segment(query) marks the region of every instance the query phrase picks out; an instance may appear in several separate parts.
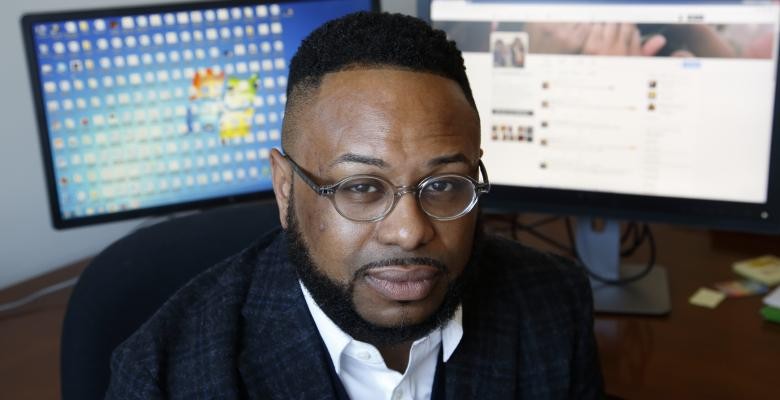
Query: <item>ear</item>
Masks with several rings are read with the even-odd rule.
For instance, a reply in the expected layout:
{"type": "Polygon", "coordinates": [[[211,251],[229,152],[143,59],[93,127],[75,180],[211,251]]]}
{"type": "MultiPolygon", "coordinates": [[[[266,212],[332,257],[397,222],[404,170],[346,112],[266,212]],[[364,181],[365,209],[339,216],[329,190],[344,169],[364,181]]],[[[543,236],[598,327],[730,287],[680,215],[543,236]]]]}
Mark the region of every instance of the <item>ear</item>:
{"type": "Polygon", "coordinates": [[[287,216],[293,177],[291,168],[287,160],[276,148],[271,150],[270,156],[272,177],[272,183],[275,196],[278,206],[281,226],[287,230],[287,216]]]}

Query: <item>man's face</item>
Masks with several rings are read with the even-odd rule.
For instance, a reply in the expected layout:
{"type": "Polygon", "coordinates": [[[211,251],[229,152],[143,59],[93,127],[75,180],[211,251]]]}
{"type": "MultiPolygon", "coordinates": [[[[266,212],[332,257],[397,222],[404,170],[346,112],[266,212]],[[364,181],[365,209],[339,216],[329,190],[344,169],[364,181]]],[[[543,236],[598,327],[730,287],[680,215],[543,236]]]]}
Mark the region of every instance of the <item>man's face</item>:
{"type": "MultiPolygon", "coordinates": [[[[455,81],[431,74],[390,69],[355,69],[326,75],[314,97],[297,116],[295,127],[299,137],[288,153],[319,185],[331,184],[350,175],[365,174],[381,176],[397,186],[415,185],[429,175],[452,173],[477,177],[477,163],[480,156],[478,116],[455,81]]],[[[463,271],[470,258],[477,219],[476,210],[454,221],[435,221],[423,212],[412,194],[402,196],[391,213],[379,222],[353,222],[340,215],[327,198],[318,195],[292,173],[287,161],[276,151],[272,156],[274,183],[283,226],[288,229],[288,207],[291,201],[291,184],[295,184],[294,199],[289,211],[294,213],[297,230],[317,270],[335,284],[349,288],[353,308],[364,320],[378,327],[397,327],[421,323],[436,312],[442,304],[449,286],[463,271]]]]}

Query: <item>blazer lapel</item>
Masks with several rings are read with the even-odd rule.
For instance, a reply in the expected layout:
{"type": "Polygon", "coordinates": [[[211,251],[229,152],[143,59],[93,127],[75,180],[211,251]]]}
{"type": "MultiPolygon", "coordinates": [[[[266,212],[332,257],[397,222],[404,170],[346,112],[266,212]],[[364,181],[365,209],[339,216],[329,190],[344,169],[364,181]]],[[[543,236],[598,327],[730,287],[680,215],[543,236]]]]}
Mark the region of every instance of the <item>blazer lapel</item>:
{"type": "Polygon", "coordinates": [[[242,352],[238,357],[239,369],[248,398],[295,399],[336,399],[336,393],[327,368],[333,368],[318,331],[311,317],[302,294],[294,268],[287,260],[283,238],[279,237],[270,247],[266,257],[258,261],[242,314],[245,322],[240,339],[242,352]]]}
{"type": "Polygon", "coordinates": [[[502,326],[501,321],[484,316],[491,311],[482,309],[473,302],[464,301],[464,334],[456,350],[445,365],[445,387],[447,399],[462,399],[466,398],[485,399],[513,399],[515,394],[517,363],[517,335],[510,333],[506,326],[502,326]]]}
{"type": "Polygon", "coordinates": [[[246,391],[250,398],[295,399],[336,399],[336,392],[330,379],[328,368],[333,368],[329,357],[322,347],[320,336],[306,309],[301,310],[297,306],[273,321],[267,321],[265,325],[249,323],[245,332],[244,350],[239,359],[239,368],[246,386],[246,391]]]}

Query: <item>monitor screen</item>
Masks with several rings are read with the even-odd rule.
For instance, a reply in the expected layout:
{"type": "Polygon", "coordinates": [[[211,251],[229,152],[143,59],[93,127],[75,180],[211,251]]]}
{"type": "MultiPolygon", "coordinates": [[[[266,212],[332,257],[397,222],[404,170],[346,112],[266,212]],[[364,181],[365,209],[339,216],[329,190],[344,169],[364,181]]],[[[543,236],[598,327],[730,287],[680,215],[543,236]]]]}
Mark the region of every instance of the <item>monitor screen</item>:
{"type": "Polygon", "coordinates": [[[24,15],[22,22],[44,158],[54,225],[59,228],[209,206],[231,201],[271,197],[269,149],[279,147],[289,63],[301,40],[322,23],[351,12],[376,8],[376,2],[369,0],[329,0],[273,3],[230,1],[24,15]]]}
{"type": "Polygon", "coordinates": [[[775,125],[780,5],[773,1],[728,2],[676,1],[633,2],[619,1],[577,1],[557,2],[433,0],[429,12],[434,26],[444,30],[462,51],[482,123],[482,147],[491,182],[497,184],[493,201],[534,209],[614,216],[673,220],[738,229],[780,231],[780,155],[775,125]]]}

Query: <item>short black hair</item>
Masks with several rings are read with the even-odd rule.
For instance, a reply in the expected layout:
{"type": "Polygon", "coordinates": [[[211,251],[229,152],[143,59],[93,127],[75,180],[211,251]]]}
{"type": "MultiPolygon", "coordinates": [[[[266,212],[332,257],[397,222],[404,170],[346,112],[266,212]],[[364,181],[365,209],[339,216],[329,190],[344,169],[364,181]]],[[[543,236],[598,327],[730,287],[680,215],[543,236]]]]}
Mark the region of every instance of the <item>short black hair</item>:
{"type": "Polygon", "coordinates": [[[476,111],[476,107],[465,69],[464,60],[454,41],[448,40],[444,31],[434,29],[424,21],[407,15],[375,12],[358,12],[327,22],[305,38],[290,62],[287,92],[287,105],[282,139],[284,148],[289,149],[294,136],[288,119],[294,119],[298,107],[320,86],[322,78],[329,73],[358,68],[377,68],[386,67],[435,74],[455,81],[462,90],[467,100],[476,111]]]}

